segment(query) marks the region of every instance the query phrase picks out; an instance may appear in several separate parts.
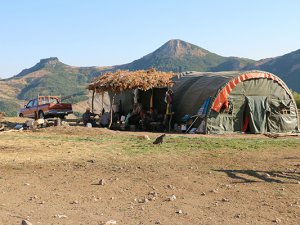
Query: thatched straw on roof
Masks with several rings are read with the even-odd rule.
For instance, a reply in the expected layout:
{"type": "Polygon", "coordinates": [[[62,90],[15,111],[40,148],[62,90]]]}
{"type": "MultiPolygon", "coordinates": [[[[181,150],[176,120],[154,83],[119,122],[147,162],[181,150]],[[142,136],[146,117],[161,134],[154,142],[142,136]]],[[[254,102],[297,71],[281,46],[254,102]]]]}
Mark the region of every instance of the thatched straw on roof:
{"type": "Polygon", "coordinates": [[[156,71],[155,69],[151,69],[147,71],[143,70],[133,71],[125,71],[119,70],[115,72],[108,72],[95,79],[93,82],[88,85],[88,90],[96,90],[96,92],[101,92],[110,91],[115,93],[120,92],[127,90],[138,89],[146,91],[152,88],[167,87],[172,85],[171,79],[174,75],[173,73],[156,71]]]}

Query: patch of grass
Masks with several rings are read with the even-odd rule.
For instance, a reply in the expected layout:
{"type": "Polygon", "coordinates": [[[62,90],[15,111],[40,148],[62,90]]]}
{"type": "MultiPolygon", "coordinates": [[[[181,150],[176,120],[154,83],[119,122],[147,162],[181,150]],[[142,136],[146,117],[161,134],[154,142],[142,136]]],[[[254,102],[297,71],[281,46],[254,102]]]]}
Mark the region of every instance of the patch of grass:
{"type": "Polygon", "coordinates": [[[260,138],[227,138],[199,137],[193,138],[182,136],[166,136],[162,145],[152,145],[153,139],[149,141],[144,139],[140,139],[135,136],[111,134],[102,134],[95,136],[89,136],[85,134],[81,136],[73,135],[46,134],[40,133],[36,135],[33,133],[28,133],[25,135],[20,134],[12,136],[1,136],[0,139],[19,140],[23,139],[37,141],[49,142],[54,146],[60,143],[80,143],[80,145],[85,146],[96,151],[120,151],[127,155],[145,155],[153,153],[174,154],[183,155],[189,152],[204,151],[211,151],[212,157],[222,157],[222,155],[215,151],[224,150],[228,150],[228,153],[232,154],[241,151],[258,151],[269,150],[271,149],[275,151],[289,149],[295,149],[300,148],[300,138],[280,138],[276,139],[260,138]]]}
{"type": "Polygon", "coordinates": [[[154,145],[150,142],[146,140],[131,140],[129,144],[124,144],[124,151],[129,154],[142,154],[154,152],[181,152],[183,153],[187,151],[204,151],[223,150],[246,151],[258,151],[266,149],[283,150],[283,149],[300,147],[300,139],[275,139],[277,140],[269,139],[253,139],[237,138],[231,139],[227,138],[223,139],[219,138],[209,138],[201,137],[197,138],[181,137],[167,137],[162,145],[154,145]]]}

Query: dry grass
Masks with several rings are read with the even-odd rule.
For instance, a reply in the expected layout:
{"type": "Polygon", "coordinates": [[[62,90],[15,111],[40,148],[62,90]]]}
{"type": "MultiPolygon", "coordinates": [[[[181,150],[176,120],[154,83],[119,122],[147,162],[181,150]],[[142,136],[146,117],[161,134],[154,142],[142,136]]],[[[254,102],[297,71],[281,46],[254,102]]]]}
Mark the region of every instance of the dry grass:
{"type": "Polygon", "coordinates": [[[127,90],[140,89],[145,91],[157,87],[167,87],[172,84],[171,79],[174,75],[173,73],[162,72],[151,69],[147,71],[143,70],[133,71],[125,71],[119,70],[113,73],[112,72],[108,72],[95,79],[88,87],[89,90],[95,90],[95,88],[97,92],[102,92],[109,91],[118,93],[127,90]]]}

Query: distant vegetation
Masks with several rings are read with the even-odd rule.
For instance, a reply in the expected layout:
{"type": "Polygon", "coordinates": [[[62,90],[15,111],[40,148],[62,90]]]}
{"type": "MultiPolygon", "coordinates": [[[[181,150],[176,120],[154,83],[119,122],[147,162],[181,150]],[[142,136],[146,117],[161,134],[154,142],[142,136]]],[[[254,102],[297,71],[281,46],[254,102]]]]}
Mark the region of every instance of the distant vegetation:
{"type": "Polygon", "coordinates": [[[0,108],[2,112],[5,112],[6,116],[17,116],[17,113],[20,107],[20,105],[13,101],[10,101],[0,100],[0,108]]]}
{"type": "Polygon", "coordinates": [[[298,109],[300,109],[300,94],[296,92],[292,91],[294,97],[297,105],[298,109]]]}
{"type": "Polygon", "coordinates": [[[87,91],[84,91],[77,93],[70,96],[63,96],[62,98],[62,102],[67,103],[75,104],[76,103],[83,101],[88,100],[87,91]]]}
{"type": "Polygon", "coordinates": [[[56,73],[51,73],[39,78],[32,81],[28,86],[24,88],[18,96],[18,98],[26,100],[34,98],[38,95],[53,95],[70,96],[76,94],[80,92],[84,92],[87,81],[87,77],[81,74],[74,74],[68,73],[58,72],[56,73]]]}

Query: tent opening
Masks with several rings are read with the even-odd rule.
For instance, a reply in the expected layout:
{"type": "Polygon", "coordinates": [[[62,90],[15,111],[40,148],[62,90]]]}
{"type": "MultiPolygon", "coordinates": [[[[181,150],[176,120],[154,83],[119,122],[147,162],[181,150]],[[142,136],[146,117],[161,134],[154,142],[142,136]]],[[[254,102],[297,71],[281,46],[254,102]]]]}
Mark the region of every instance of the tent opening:
{"type": "Polygon", "coordinates": [[[268,106],[267,97],[265,96],[246,96],[246,105],[244,115],[244,119],[243,132],[248,133],[265,133],[267,130],[267,118],[268,106]]]}
{"type": "Polygon", "coordinates": [[[155,88],[145,91],[139,90],[139,100],[142,105],[143,109],[143,110],[148,111],[152,108],[154,110],[159,114],[165,114],[166,112],[166,106],[165,97],[166,91],[169,89],[165,88],[155,88]]]}

